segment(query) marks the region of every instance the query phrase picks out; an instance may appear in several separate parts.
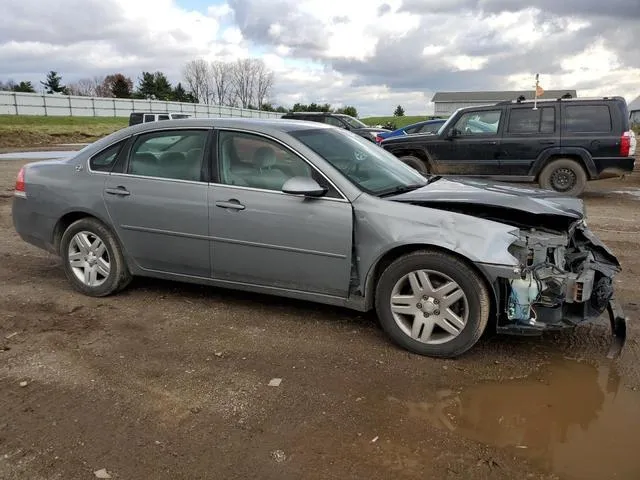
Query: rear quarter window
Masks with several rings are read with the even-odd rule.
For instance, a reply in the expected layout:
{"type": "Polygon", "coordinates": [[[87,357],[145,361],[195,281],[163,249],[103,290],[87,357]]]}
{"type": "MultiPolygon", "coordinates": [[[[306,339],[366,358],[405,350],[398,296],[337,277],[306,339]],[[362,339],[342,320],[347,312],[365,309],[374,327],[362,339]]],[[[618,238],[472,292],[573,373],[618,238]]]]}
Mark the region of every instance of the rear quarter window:
{"type": "Polygon", "coordinates": [[[568,105],[565,107],[564,122],[565,132],[572,133],[608,133],[612,131],[612,121],[610,109],[607,105],[568,105]]]}
{"type": "Polygon", "coordinates": [[[126,142],[124,140],[106,148],[92,157],[89,162],[91,170],[99,172],[110,172],[115,164],[117,158],[120,151],[126,142]]]}

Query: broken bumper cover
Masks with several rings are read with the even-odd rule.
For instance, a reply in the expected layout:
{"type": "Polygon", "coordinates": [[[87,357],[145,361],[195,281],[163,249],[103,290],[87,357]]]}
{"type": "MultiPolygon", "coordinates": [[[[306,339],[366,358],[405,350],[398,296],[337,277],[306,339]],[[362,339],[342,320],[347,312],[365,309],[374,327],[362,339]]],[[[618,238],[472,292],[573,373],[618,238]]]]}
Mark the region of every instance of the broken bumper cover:
{"type": "Polygon", "coordinates": [[[608,303],[607,307],[612,333],[612,340],[610,348],[607,355],[607,358],[611,359],[619,357],[626,342],[627,320],[621,308],[615,299],[613,297],[608,303]]]}

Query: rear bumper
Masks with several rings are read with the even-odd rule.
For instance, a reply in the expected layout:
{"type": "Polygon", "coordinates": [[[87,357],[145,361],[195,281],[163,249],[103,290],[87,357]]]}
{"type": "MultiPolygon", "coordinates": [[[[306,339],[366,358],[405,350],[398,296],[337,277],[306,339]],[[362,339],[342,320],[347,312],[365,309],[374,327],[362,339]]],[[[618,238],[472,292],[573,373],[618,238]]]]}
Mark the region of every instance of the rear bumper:
{"type": "Polygon", "coordinates": [[[30,201],[26,198],[15,196],[12,207],[12,219],[14,228],[22,240],[39,248],[53,253],[55,249],[50,241],[50,236],[45,233],[52,231],[50,228],[51,220],[47,217],[45,217],[35,211],[30,205],[30,201]]]}
{"type": "Polygon", "coordinates": [[[595,178],[599,179],[617,177],[632,173],[635,166],[635,157],[614,157],[612,158],[598,158],[594,160],[596,166],[597,174],[595,178]]]}

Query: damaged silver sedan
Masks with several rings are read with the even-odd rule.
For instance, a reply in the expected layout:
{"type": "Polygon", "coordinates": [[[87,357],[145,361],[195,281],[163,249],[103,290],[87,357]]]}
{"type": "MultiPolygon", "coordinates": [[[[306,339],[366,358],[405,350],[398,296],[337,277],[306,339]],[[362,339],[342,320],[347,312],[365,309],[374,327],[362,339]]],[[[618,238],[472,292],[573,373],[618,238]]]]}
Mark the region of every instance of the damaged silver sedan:
{"type": "Polygon", "coordinates": [[[582,201],[549,193],[477,181],[422,176],[384,150],[354,134],[321,124],[301,121],[238,119],[189,119],[131,126],[96,142],[68,159],[27,164],[18,174],[13,209],[14,226],[23,240],[61,256],[68,280],[75,289],[90,296],[106,296],[124,289],[134,276],[156,277],[308,300],[363,311],[375,309],[383,330],[402,348],[424,355],[455,358],[471,348],[489,325],[501,333],[528,335],[569,327],[597,318],[608,309],[618,350],[624,341],[627,323],[614,298],[613,278],[621,269],[616,257],[587,229],[582,201]]]}

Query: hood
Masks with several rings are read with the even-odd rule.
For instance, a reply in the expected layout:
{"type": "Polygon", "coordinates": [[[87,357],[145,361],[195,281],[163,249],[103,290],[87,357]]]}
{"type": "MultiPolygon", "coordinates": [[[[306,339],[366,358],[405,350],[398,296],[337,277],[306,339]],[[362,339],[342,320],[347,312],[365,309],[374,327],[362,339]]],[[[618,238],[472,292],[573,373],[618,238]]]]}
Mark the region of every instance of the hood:
{"type": "Polygon", "coordinates": [[[572,197],[563,196],[549,191],[513,186],[502,183],[471,179],[431,177],[431,183],[416,190],[387,198],[389,200],[456,212],[499,222],[521,228],[540,228],[565,231],[569,229],[571,225],[584,218],[585,212],[582,200],[572,197]]]}

